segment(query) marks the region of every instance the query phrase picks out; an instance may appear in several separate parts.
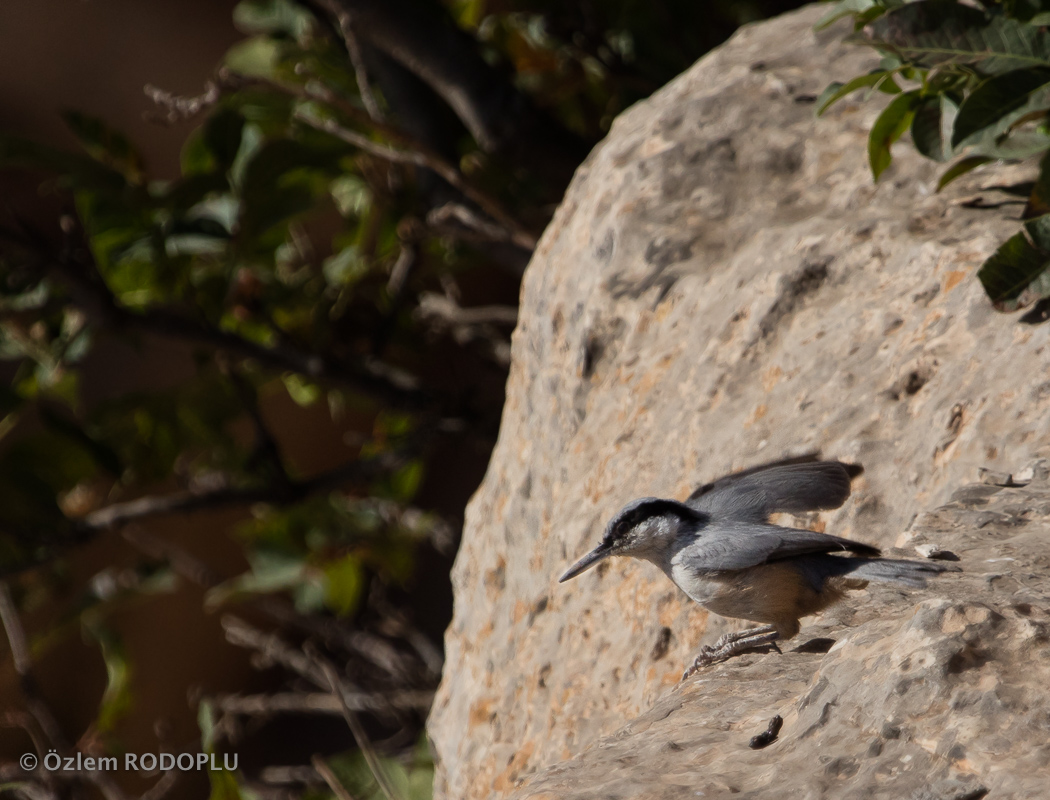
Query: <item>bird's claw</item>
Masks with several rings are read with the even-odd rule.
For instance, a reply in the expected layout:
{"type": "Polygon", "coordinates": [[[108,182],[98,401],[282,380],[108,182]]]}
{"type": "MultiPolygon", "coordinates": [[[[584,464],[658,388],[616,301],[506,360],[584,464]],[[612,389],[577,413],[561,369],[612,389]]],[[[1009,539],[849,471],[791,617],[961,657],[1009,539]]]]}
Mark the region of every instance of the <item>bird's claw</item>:
{"type": "Polygon", "coordinates": [[[758,647],[771,645],[779,652],[780,650],[775,641],[779,637],[775,629],[763,628],[746,631],[727,633],[718,639],[713,646],[707,645],[701,647],[692,665],[685,670],[682,677],[682,681],[686,680],[697,672],[701,668],[725,661],[742,652],[758,647]]]}
{"type": "Polygon", "coordinates": [[[720,646],[720,640],[714,647],[707,645],[702,647],[692,663],[683,673],[681,680],[685,681],[699,670],[704,667],[727,660],[732,653],[726,654],[724,645],[720,646]]]}

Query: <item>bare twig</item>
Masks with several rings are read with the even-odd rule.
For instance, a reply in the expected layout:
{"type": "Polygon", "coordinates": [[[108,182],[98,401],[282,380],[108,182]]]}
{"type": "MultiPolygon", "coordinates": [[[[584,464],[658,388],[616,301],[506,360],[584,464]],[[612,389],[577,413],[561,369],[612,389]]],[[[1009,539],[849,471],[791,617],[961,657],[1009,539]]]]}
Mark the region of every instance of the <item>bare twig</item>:
{"type": "Polygon", "coordinates": [[[205,84],[205,92],[201,95],[189,97],[180,96],[150,84],[144,85],[144,92],[155,104],[164,109],[164,114],[151,114],[150,118],[170,124],[193,118],[203,111],[217,103],[221,95],[220,88],[216,82],[208,80],[205,84]]]}
{"type": "Polygon", "coordinates": [[[412,270],[417,262],[417,249],[414,242],[402,241],[398,258],[391,269],[387,285],[387,290],[391,297],[398,298],[401,294],[412,270]]]}
{"type": "Polygon", "coordinates": [[[340,702],[344,718],[376,781],[387,800],[401,800],[379,759],[363,727],[353,711],[349,706],[343,685],[333,665],[316,652],[312,657],[321,669],[328,683],[330,690],[340,702]]]}
{"type": "MultiPolygon", "coordinates": [[[[0,616],[12,654],[15,667],[20,679],[19,686],[27,710],[49,743],[49,749],[54,748],[60,755],[68,753],[71,749],[56,718],[44,700],[31,673],[32,664],[26,636],[7,582],[0,579],[0,616]]],[[[107,773],[97,770],[86,770],[73,773],[65,773],[63,777],[81,779],[95,785],[107,800],[125,800],[124,794],[107,773]]]]}
{"type": "Polygon", "coordinates": [[[380,133],[399,144],[401,148],[394,148],[376,143],[359,133],[329,120],[322,120],[298,110],[295,117],[307,124],[329,133],[379,158],[397,163],[409,164],[430,169],[482,209],[511,233],[509,240],[526,250],[534,250],[537,242],[536,236],[505,210],[498,199],[472,185],[452,163],[421,141],[392,125],[374,119],[317,81],[301,86],[278,83],[260,78],[250,78],[222,70],[219,74],[219,81],[224,87],[232,90],[251,85],[262,86],[307,101],[323,102],[336,108],[347,117],[380,133]]]}
{"type": "MultiPolygon", "coordinates": [[[[333,694],[290,692],[266,695],[223,695],[213,698],[214,705],[224,713],[249,716],[264,716],[281,713],[301,713],[342,714],[342,704],[333,694]]],[[[425,711],[429,709],[435,694],[431,691],[400,691],[382,695],[385,703],[398,709],[416,711],[425,711]]],[[[346,693],[346,703],[358,711],[373,711],[375,706],[373,695],[361,692],[346,693]]]]}
{"type": "Polygon", "coordinates": [[[284,341],[268,346],[256,343],[232,332],[213,327],[165,307],[152,307],[146,312],[136,312],[121,306],[99,273],[76,219],[71,214],[61,218],[66,240],[58,252],[48,239],[25,228],[20,231],[0,227],[0,235],[28,249],[38,260],[36,268],[56,278],[69,289],[71,301],[99,325],[116,330],[160,336],[206,347],[238,359],[253,360],[268,368],[298,373],[314,379],[331,381],[400,408],[419,410],[434,402],[420,388],[416,379],[373,358],[351,364],[330,354],[318,353],[284,341]]]}
{"type": "Polygon", "coordinates": [[[172,542],[149,532],[134,523],[121,527],[121,534],[126,541],[151,558],[165,560],[174,572],[181,577],[196,585],[208,588],[218,585],[222,579],[209,566],[172,542]]]}
{"type": "Polygon", "coordinates": [[[13,728],[21,728],[30,738],[38,754],[45,754],[50,747],[49,741],[36,720],[31,714],[21,711],[8,711],[0,715],[0,727],[13,728]]]}
{"type": "Polygon", "coordinates": [[[324,781],[313,766],[270,766],[261,770],[260,778],[264,783],[281,785],[296,784],[315,784],[324,781]]]}
{"type": "Polygon", "coordinates": [[[511,240],[507,230],[484,219],[468,207],[460,203],[447,203],[428,212],[426,219],[428,225],[443,232],[448,231],[459,238],[470,238],[477,241],[504,242],[511,240]],[[449,231],[449,223],[458,223],[461,228],[470,231],[471,236],[465,237],[460,230],[449,231]]]}
{"type": "Polygon", "coordinates": [[[346,8],[333,0],[319,0],[321,6],[325,8],[336,19],[354,71],[362,101],[370,117],[377,122],[383,122],[384,118],[375,97],[357,38],[353,29],[353,20],[346,8]]]}
{"type": "Polygon", "coordinates": [[[316,754],[311,757],[311,762],[315,769],[339,800],[354,800],[353,797],[339,781],[336,775],[320,755],[316,754]]]}
{"type": "Polygon", "coordinates": [[[229,379],[245,410],[251,419],[256,432],[256,452],[270,464],[274,471],[274,480],[282,487],[287,488],[291,481],[284,465],[279,446],[262,414],[256,389],[241,373],[238,368],[221,360],[220,367],[229,379]]]}
{"type": "Polygon", "coordinates": [[[252,488],[222,488],[198,493],[184,492],[160,496],[149,496],[121,503],[115,503],[88,514],[75,522],[82,534],[95,532],[150,517],[264,503],[287,504],[299,501],[310,495],[336,489],[350,482],[363,483],[402,467],[411,456],[413,447],[402,450],[386,452],[370,460],[353,461],[307,480],[289,482],[282,492],[279,486],[270,485],[252,488]]]}
{"type": "Polygon", "coordinates": [[[469,307],[465,308],[459,305],[449,297],[435,293],[425,293],[421,295],[419,313],[424,316],[436,317],[453,326],[473,326],[489,324],[499,324],[511,326],[516,324],[518,311],[515,307],[498,305],[469,307]]]}
{"type": "MultiPolygon", "coordinates": [[[[316,659],[289,645],[278,635],[261,631],[233,615],[224,615],[220,621],[230,644],[254,650],[261,657],[264,663],[279,664],[305,678],[320,688],[329,690],[329,683],[327,677],[316,659]]],[[[347,694],[345,702],[354,705],[356,710],[379,713],[395,711],[384,695],[363,693],[353,686],[348,686],[346,679],[341,679],[339,684],[347,694]]]]}
{"type": "MultiPolygon", "coordinates": [[[[502,238],[530,251],[535,250],[537,237],[505,210],[499,200],[471,184],[451,162],[419,140],[384,120],[371,93],[363,62],[360,69],[354,64],[366,111],[364,112],[317,81],[304,86],[291,85],[233,73],[226,69],[219,70],[216,82],[209,82],[209,88],[217,84],[221,90],[233,91],[246,86],[262,86],[305,100],[323,102],[334,106],[355,122],[365,125],[399,143],[400,149],[379,144],[330,120],[320,120],[298,110],[295,115],[300,121],[329,133],[379,158],[396,163],[410,164],[430,169],[482,209],[509,233],[502,238]]],[[[337,15],[341,32],[354,61],[353,27],[344,27],[340,14],[352,22],[333,0],[323,0],[323,5],[337,15]]],[[[178,101],[183,99],[149,86],[153,100],[171,108],[180,108],[178,101]]]]}
{"type": "Polygon", "coordinates": [[[295,119],[329,134],[376,157],[395,163],[407,164],[430,169],[482,208],[508,230],[506,239],[527,250],[534,250],[537,243],[536,237],[503,209],[501,204],[489,195],[477,189],[467,182],[460,172],[437,154],[420,150],[395,148],[375,142],[358,132],[351,130],[331,119],[320,119],[303,109],[297,109],[293,115],[295,119]]]}
{"type": "MultiPolygon", "coordinates": [[[[409,659],[381,637],[366,631],[349,630],[335,620],[300,614],[284,599],[274,596],[257,596],[253,605],[279,624],[320,638],[361,657],[399,681],[404,681],[410,672],[409,659]]],[[[206,564],[169,540],[150,533],[137,524],[122,526],[121,532],[125,540],[150,557],[166,560],[176,574],[194,584],[207,589],[220,585],[222,579],[206,564]]],[[[401,710],[427,710],[432,702],[433,691],[401,691],[384,696],[389,706],[401,710]]],[[[421,657],[431,675],[440,675],[441,654],[430,645],[421,657]]],[[[230,707],[223,710],[234,711],[238,703],[243,703],[244,713],[262,713],[263,706],[252,705],[258,701],[230,696],[230,707]]],[[[328,702],[331,712],[338,713],[339,709],[329,694],[315,695],[306,704],[328,702]]],[[[276,701],[275,711],[284,710],[280,703],[295,704],[298,694],[276,701]]],[[[405,631],[405,639],[420,653],[411,631],[405,631]]],[[[367,703],[361,701],[361,709],[367,711],[367,703]]],[[[259,703],[268,696],[259,696],[259,703]]]]}
{"type": "Polygon", "coordinates": [[[139,800],[160,800],[172,790],[178,781],[181,774],[181,770],[169,770],[164,772],[158,781],[148,790],[140,796],[139,800]]]}
{"type": "Polygon", "coordinates": [[[7,581],[0,581],[0,616],[9,644],[15,669],[19,676],[24,677],[28,675],[31,665],[31,660],[26,637],[22,626],[7,581]]]}
{"type": "Polygon", "coordinates": [[[382,617],[386,626],[392,629],[393,634],[402,637],[416,652],[427,667],[428,671],[436,677],[440,676],[444,661],[441,650],[432,643],[429,638],[411,623],[404,614],[384,599],[378,597],[374,602],[375,607],[382,617]]]}
{"type": "Polygon", "coordinates": [[[278,636],[260,631],[237,617],[226,615],[220,620],[228,640],[233,644],[255,650],[265,661],[282,664],[318,686],[329,690],[336,699],[354,738],[377,782],[388,800],[400,800],[364,730],[356,716],[355,709],[351,705],[359,706],[363,700],[370,707],[366,710],[375,710],[375,697],[348,689],[346,680],[340,677],[331,663],[315,650],[309,653],[293,649],[278,636]]]}
{"type": "Polygon", "coordinates": [[[511,355],[510,344],[505,335],[499,332],[493,325],[514,325],[517,317],[517,310],[508,306],[492,306],[463,308],[451,297],[435,293],[423,293],[419,299],[419,305],[415,313],[419,317],[430,322],[437,330],[448,330],[457,344],[464,345],[476,340],[480,341],[487,347],[488,353],[495,362],[505,366],[509,364],[511,355]]]}
{"type": "Polygon", "coordinates": [[[306,678],[319,687],[327,688],[327,681],[322,670],[301,651],[290,646],[277,635],[261,631],[237,617],[227,614],[222,617],[221,624],[225,632],[227,641],[234,645],[254,650],[268,662],[281,665],[306,678]]]}

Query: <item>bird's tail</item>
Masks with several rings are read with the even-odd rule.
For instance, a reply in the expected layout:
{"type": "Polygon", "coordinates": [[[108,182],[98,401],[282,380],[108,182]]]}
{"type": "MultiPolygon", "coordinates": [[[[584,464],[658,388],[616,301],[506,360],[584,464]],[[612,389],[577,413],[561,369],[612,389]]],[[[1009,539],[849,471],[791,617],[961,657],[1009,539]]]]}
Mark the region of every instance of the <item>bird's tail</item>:
{"type": "Polygon", "coordinates": [[[841,576],[851,579],[869,580],[918,588],[925,587],[927,578],[944,572],[961,571],[958,566],[936,562],[877,558],[838,558],[843,562],[841,576]]]}

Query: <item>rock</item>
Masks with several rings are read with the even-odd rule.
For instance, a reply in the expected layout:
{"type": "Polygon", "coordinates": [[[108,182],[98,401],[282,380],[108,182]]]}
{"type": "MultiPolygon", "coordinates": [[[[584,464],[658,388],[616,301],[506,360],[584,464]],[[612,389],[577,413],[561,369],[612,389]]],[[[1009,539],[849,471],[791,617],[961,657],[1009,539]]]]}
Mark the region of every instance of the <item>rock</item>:
{"type": "Polygon", "coordinates": [[[955,553],[945,549],[934,543],[929,543],[916,546],[915,549],[918,554],[924,558],[928,559],[958,561],[959,559],[955,553]]]}
{"type": "MultiPolygon", "coordinates": [[[[717,797],[739,793],[752,797],[830,797],[927,798],[1034,797],[1045,794],[1049,758],[1050,698],[1044,690],[1050,675],[1050,516],[1045,513],[1021,526],[994,523],[980,528],[982,513],[965,504],[948,504],[915,526],[914,535],[949,536],[961,554],[965,573],[946,575],[926,594],[909,595],[875,586],[844,620],[821,620],[803,632],[803,637],[826,635],[837,639],[826,655],[804,654],[795,649],[732,660],[667,693],[647,711],[571,760],[532,775],[514,798],[590,798],[597,797],[680,798],[687,786],[692,796],[717,797]],[[785,720],[777,741],[757,752],[747,746],[774,713],[785,720]],[[1009,567],[997,572],[1003,554],[1009,554],[1009,567]]],[[[1005,489],[989,500],[988,508],[1004,514],[1013,506],[1044,507],[1050,500],[1050,485],[1044,480],[1019,489],[1005,489]]]]}
{"type": "Polygon", "coordinates": [[[1045,753],[1045,602],[1036,595],[1050,558],[1039,532],[1050,504],[1037,469],[1027,490],[976,484],[957,501],[933,512],[982,468],[1009,473],[1031,459],[1050,456],[1050,381],[1039,378],[1048,359],[1045,331],[994,313],[973,273],[1018,226],[1013,210],[961,206],[989,180],[1003,185],[1031,177],[1032,167],[998,168],[992,180],[977,171],[934,195],[937,167],[901,145],[879,185],[871,183],[865,140],[881,103],[847,100],[814,120],[812,99],[832,80],[847,80],[877,63],[871,51],[841,44],[843,30],[811,31],[826,8],[813,7],[743,30],[653,97],[621,114],[609,136],[581,166],[525,275],[502,427],[487,475],[470,505],[453,577],[456,612],[446,638],[446,667],[428,728],[438,761],[436,797],[579,796],[680,796],[684,788],[712,796],[743,787],[774,798],[788,784],[799,797],[840,796],[841,785],[871,786],[879,775],[930,796],[1024,795],[1045,753]],[[865,465],[852,499],[839,511],[801,521],[886,548],[936,543],[959,554],[965,572],[910,594],[875,587],[804,625],[784,652],[736,659],[676,688],[681,670],[696,648],[735,626],[693,604],[650,564],[615,559],[563,586],[555,582],[564,569],[596,543],[607,520],[627,501],[645,495],[683,498],[696,486],[731,470],[814,449],[865,465]],[[746,745],[778,712],[786,720],[778,742],[753,752],[746,745]],[[798,646],[817,639],[835,639],[831,652],[798,646]],[[974,536],[985,550],[969,554],[962,539],[974,536]]]}

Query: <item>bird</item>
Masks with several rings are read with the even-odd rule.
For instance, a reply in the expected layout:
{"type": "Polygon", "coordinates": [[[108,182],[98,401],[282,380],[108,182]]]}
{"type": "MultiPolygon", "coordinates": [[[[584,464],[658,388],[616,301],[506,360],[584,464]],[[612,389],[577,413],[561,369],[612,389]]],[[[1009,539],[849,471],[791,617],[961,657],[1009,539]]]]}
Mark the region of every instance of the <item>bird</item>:
{"type": "Polygon", "coordinates": [[[720,616],[743,619],[763,625],[723,635],[713,646],[704,646],[683,675],[683,681],[704,666],[721,662],[743,651],[792,639],[800,631],[800,618],[819,612],[844,599],[846,590],[864,588],[870,580],[912,588],[924,587],[928,577],[959,568],[933,562],[883,558],[877,547],[831,534],[771,524],[773,513],[799,513],[840,508],[850,496],[852,478],[864,471],[860,465],[820,460],[819,454],[812,453],[741,470],[699,487],[683,502],[649,496],[632,501],[609,521],[600,544],[570,567],[558,581],[563,584],[611,556],[628,556],[649,561],[661,569],[692,600],[720,616]]]}

